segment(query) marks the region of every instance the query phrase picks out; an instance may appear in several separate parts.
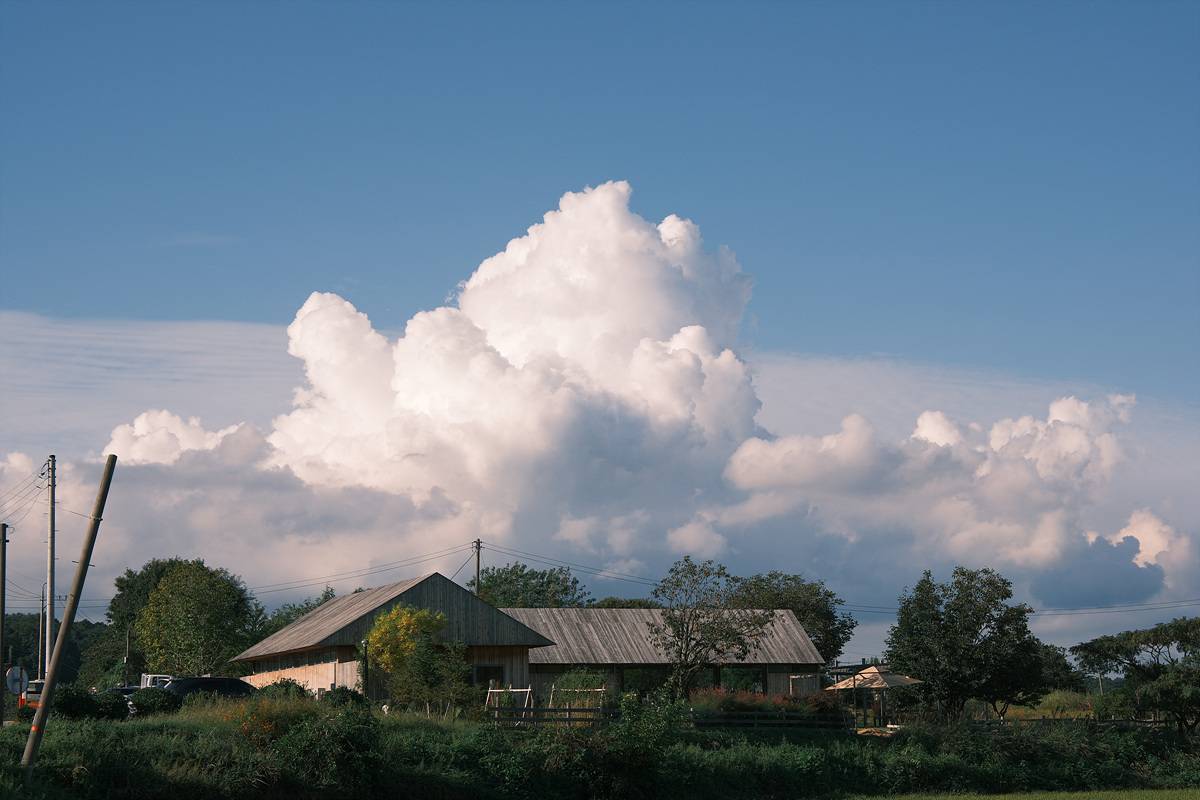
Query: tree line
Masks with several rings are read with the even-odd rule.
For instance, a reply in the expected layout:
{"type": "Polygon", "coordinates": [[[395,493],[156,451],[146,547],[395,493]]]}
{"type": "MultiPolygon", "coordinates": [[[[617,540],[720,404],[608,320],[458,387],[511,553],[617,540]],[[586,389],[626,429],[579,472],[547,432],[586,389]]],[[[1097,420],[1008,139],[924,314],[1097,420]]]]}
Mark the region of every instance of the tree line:
{"type": "MultiPolygon", "coordinates": [[[[1089,675],[1116,679],[1109,705],[1131,715],[1160,714],[1193,731],[1200,721],[1200,618],[1181,619],[1149,628],[1104,636],[1066,650],[1040,641],[1028,627],[1033,608],[1013,601],[1012,583],[994,570],[958,567],[947,582],[937,582],[929,571],[901,595],[883,656],[893,669],[924,681],[907,692],[909,706],[942,720],[962,717],[969,701],[983,702],[1002,718],[1013,705],[1033,705],[1050,690],[1086,690],[1089,675]]],[[[664,611],[648,632],[672,663],[669,686],[675,695],[687,695],[701,671],[719,657],[745,655],[765,632],[775,609],[793,611],[829,663],[840,657],[857,624],[839,596],[819,580],[777,571],[738,577],[721,564],[684,558],[672,565],[647,598],[594,597],[567,567],[535,569],[519,562],[486,568],[467,586],[497,607],[659,608],[664,611]]],[[[66,655],[64,679],[99,688],[134,681],[144,672],[239,675],[245,668],[229,659],[334,597],[332,589],[268,612],[237,575],[198,559],[155,559],[118,577],[104,623],[81,622],[74,628],[66,655]]],[[[376,637],[376,653],[408,685],[405,694],[429,700],[428,686],[461,683],[461,657],[444,660],[449,647],[436,636],[443,622],[428,614],[390,620],[396,630],[376,637]]],[[[6,632],[17,662],[31,670],[37,615],[10,615],[6,632]]]]}

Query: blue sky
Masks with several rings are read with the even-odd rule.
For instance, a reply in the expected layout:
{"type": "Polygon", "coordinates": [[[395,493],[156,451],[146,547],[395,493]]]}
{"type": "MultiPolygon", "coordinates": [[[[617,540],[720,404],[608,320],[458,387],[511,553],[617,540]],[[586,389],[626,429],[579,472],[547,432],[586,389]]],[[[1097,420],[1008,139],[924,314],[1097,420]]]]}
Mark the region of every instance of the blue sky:
{"type": "MultiPolygon", "coordinates": [[[[940,3],[8,3],[0,9],[0,493],[59,452],[65,502],[75,510],[89,503],[100,451],[120,451],[122,464],[95,576],[99,584],[153,556],[197,556],[236,567],[252,586],[386,562],[478,537],[569,560],[654,577],[682,553],[717,556],[741,573],[778,568],[819,576],[852,601],[885,606],[925,568],[994,565],[1013,578],[1018,597],[1043,607],[1190,601],[1200,595],[1200,160],[1200,4],[1176,2],[940,3]],[[389,346],[415,313],[445,305],[478,265],[584,186],[600,186],[527,240],[530,261],[457,307],[417,317],[421,330],[389,346]],[[755,284],[748,306],[708,258],[649,225],[674,212],[697,222],[709,252],[728,245],[755,284]],[[736,357],[719,362],[704,337],[676,333],[742,319],[736,357]]],[[[1180,613],[1177,606],[1039,620],[1039,633],[1059,644],[1180,613]]],[[[32,513],[10,553],[15,568],[35,576],[44,562],[32,513]]],[[[887,622],[866,616],[854,652],[878,653],[887,622]]],[[[597,595],[642,590],[602,579],[597,595]]],[[[423,567],[453,571],[463,555],[423,567]]]]}
{"type": "Polygon", "coordinates": [[[675,211],[699,222],[709,245],[730,245],[757,285],[743,335],[747,347],[836,355],[876,354],[1094,382],[1118,390],[1193,399],[1200,384],[1194,368],[1200,332],[1200,106],[1195,102],[1200,66],[1200,7],[1193,3],[544,4],[5,4],[0,17],[0,88],[6,109],[0,129],[0,307],[51,316],[287,322],[311,289],[337,290],[385,329],[397,329],[416,310],[437,306],[476,265],[552,207],[561,193],[615,178],[632,181],[635,210],[653,220],[675,211]]]}

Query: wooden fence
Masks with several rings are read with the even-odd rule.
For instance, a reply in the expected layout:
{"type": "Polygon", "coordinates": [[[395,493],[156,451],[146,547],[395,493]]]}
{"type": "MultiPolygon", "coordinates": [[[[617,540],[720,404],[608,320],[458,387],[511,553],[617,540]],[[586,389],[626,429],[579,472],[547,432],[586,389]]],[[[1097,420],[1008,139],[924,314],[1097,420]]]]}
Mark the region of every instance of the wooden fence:
{"type": "Polygon", "coordinates": [[[1042,718],[1017,718],[1002,720],[971,720],[971,726],[987,730],[999,730],[1006,727],[1082,727],[1090,730],[1099,729],[1119,729],[1124,730],[1169,727],[1169,723],[1162,720],[1143,720],[1131,719],[1097,720],[1085,717],[1046,717],[1042,718]]]}
{"type": "Polygon", "coordinates": [[[529,727],[553,725],[576,727],[586,727],[602,724],[619,717],[619,710],[603,708],[533,707],[494,707],[487,710],[489,715],[496,725],[508,727],[529,727]]]}
{"type": "MultiPolygon", "coordinates": [[[[815,717],[802,713],[782,711],[753,711],[749,712],[724,712],[712,714],[691,714],[691,720],[695,727],[704,729],[723,728],[778,728],[824,730],[847,730],[854,726],[848,717],[834,715],[815,717]]],[[[554,726],[587,727],[605,724],[620,717],[619,709],[608,708],[525,707],[492,707],[487,709],[488,715],[496,725],[504,727],[531,727],[554,726]]]]}
{"type": "Polygon", "coordinates": [[[847,730],[854,727],[853,721],[847,716],[837,715],[828,715],[814,716],[800,712],[780,711],[721,712],[712,714],[692,714],[693,724],[698,728],[778,728],[828,730],[847,730]]]}

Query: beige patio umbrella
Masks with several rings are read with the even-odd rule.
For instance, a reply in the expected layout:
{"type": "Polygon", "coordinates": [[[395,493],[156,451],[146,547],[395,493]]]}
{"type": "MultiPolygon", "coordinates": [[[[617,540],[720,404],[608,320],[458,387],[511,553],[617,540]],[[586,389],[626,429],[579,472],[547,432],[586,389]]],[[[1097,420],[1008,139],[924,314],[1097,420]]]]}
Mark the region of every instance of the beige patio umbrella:
{"type": "MultiPolygon", "coordinates": [[[[922,683],[921,680],[874,666],[871,666],[827,688],[826,691],[861,689],[870,689],[880,692],[880,716],[886,721],[883,697],[882,693],[889,689],[898,687],[909,686],[922,683]]],[[[864,705],[864,726],[866,722],[866,710],[864,705]]]]}
{"type": "Polygon", "coordinates": [[[873,689],[882,690],[904,686],[908,686],[922,683],[921,680],[897,673],[882,669],[877,666],[871,666],[825,689],[827,691],[854,689],[873,689]]]}

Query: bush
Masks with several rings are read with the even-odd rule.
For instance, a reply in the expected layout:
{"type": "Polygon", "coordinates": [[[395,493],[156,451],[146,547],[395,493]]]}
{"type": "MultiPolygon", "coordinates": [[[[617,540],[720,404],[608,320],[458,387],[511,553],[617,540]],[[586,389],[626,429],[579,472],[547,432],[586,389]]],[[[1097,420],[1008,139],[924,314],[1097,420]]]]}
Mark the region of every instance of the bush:
{"type": "Polygon", "coordinates": [[[306,687],[292,679],[282,678],[260,689],[258,697],[269,699],[309,699],[313,697],[306,687]]]}
{"type": "Polygon", "coordinates": [[[37,710],[27,705],[25,705],[18,707],[16,714],[18,721],[23,722],[31,722],[37,710]]]}
{"type": "Polygon", "coordinates": [[[55,688],[51,710],[53,714],[69,719],[80,719],[95,718],[99,716],[96,702],[93,696],[85,688],[72,684],[65,684],[55,688]]]}
{"type": "Polygon", "coordinates": [[[113,691],[105,691],[93,696],[95,702],[97,719],[122,720],[127,718],[130,712],[128,700],[121,693],[113,691]]]}
{"type": "Polygon", "coordinates": [[[368,703],[365,696],[361,693],[348,687],[342,686],[338,686],[324,692],[321,697],[322,702],[335,707],[354,706],[366,707],[368,703]]]}
{"type": "Polygon", "coordinates": [[[182,705],[182,700],[178,695],[157,687],[141,688],[132,694],[130,699],[138,715],[143,716],[171,713],[179,710],[182,705]]]}
{"type": "Polygon", "coordinates": [[[328,717],[300,720],[273,744],[273,749],[285,774],[300,788],[307,790],[336,789],[347,795],[354,790],[368,787],[378,772],[378,723],[368,711],[348,702],[336,713],[328,717]]]}

